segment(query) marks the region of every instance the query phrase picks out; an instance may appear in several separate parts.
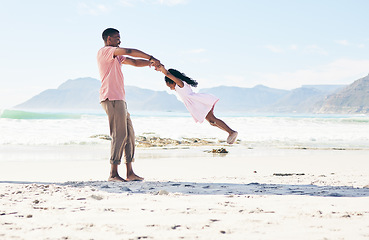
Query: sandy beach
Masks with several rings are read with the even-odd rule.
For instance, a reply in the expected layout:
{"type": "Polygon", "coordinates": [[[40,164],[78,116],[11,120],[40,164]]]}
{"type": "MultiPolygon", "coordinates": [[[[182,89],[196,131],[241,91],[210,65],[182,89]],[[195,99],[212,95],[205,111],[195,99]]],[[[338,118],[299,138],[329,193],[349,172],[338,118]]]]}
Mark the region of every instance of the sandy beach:
{"type": "MultiPolygon", "coordinates": [[[[109,169],[108,158],[109,144],[92,145],[42,146],[1,146],[0,161],[0,239],[7,239],[369,239],[369,183],[367,150],[340,150],[257,148],[249,148],[244,145],[226,146],[177,146],[138,148],[134,166],[137,173],[146,179],[142,182],[115,183],[106,181],[109,169]],[[218,147],[225,147],[229,153],[221,154],[208,152],[218,147]]],[[[124,169],[122,165],[121,170],[123,176],[124,169]]]]}

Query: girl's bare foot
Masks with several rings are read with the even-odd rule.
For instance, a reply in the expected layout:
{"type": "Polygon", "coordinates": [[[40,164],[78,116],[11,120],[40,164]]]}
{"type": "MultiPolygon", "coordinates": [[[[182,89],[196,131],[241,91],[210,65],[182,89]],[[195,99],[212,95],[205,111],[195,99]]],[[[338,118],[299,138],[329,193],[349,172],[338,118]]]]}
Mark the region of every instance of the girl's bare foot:
{"type": "Polygon", "coordinates": [[[229,135],[227,139],[227,143],[229,144],[233,144],[236,140],[238,135],[238,132],[236,131],[234,131],[230,134],[229,135]]]}

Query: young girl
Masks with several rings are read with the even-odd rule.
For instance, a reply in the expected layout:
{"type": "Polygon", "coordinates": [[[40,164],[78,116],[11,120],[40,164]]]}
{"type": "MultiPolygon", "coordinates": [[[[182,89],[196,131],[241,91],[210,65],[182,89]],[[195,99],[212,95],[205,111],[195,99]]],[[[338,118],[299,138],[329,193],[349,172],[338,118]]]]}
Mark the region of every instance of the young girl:
{"type": "Polygon", "coordinates": [[[227,141],[228,144],[233,144],[237,138],[238,132],[233,130],[225,123],[221,120],[215,117],[213,113],[214,106],[218,102],[218,98],[210,94],[202,93],[194,93],[190,87],[197,87],[198,83],[194,80],[188,77],[184,74],[174,69],[165,70],[164,65],[160,65],[157,70],[161,71],[165,76],[165,80],[167,85],[171,90],[175,90],[178,94],[184,103],[186,107],[191,114],[195,121],[202,123],[205,119],[213,126],[215,126],[225,131],[229,134],[227,141]]]}

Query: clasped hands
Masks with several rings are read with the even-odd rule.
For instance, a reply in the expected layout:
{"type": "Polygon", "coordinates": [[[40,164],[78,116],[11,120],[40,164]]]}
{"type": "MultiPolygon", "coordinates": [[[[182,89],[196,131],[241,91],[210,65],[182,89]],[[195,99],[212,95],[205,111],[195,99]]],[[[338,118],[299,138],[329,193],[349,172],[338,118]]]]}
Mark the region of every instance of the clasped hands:
{"type": "Polygon", "coordinates": [[[151,57],[150,60],[150,67],[153,66],[154,66],[156,71],[161,71],[161,70],[160,68],[165,66],[161,64],[160,60],[157,59],[153,57],[151,57]]]}

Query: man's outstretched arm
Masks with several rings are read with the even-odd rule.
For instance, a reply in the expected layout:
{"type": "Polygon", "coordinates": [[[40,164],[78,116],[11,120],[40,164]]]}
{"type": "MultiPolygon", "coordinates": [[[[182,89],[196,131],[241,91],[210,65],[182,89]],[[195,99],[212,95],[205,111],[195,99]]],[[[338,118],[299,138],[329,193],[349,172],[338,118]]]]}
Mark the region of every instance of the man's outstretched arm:
{"type": "MultiPolygon", "coordinates": [[[[117,47],[114,53],[114,56],[122,55],[126,55],[137,58],[141,58],[149,60],[153,65],[158,66],[160,63],[160,61],[152,56],[143,52],[143,51],[135,49],[127,48],[123,48],[117,47]]],[[[130,65],[132,65],[131,63],[130,65]]]]}
{"type": "Polygon", "coordinates": [[[123,62],[123,64],[130,65],[137,67],[141,67],[150,66],[153,64],[148,60],[142,59],[134,59],[126,57],[126,58],[123,62]]]}

